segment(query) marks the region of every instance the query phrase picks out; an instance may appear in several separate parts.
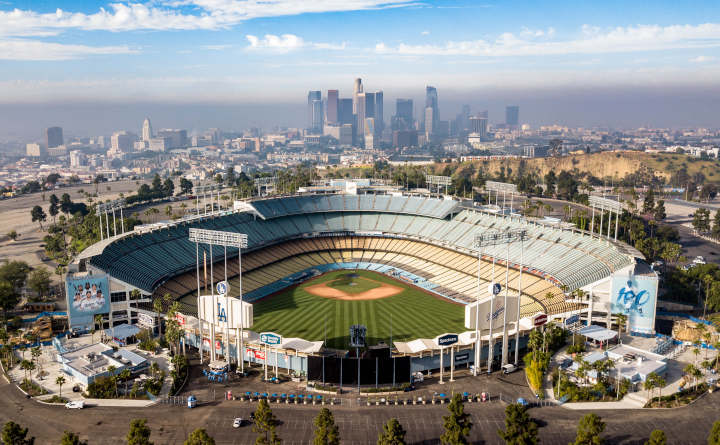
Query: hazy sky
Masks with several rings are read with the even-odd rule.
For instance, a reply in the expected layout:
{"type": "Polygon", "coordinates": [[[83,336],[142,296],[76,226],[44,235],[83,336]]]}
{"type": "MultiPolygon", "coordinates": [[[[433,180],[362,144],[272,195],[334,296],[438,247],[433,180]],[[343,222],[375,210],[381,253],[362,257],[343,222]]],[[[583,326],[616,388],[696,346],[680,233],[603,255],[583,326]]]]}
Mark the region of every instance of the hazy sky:
{"type": "MultiPolygon", "coordinates": [[[[500,109],[503,102],[518,102],[528,121],[550,123],[552,119],[575,121],[567,124],[600,125],[617,121],[609,99],[618,99],[633,110],[633,121],[657,125],[682,121],[712,126],[720,112],[717,91],[720,87],[720,13],[719,1],[586,1],[360,0],[152,0],[134,3],[117,0],[1,0],[0,5],[0,102],[7,104],[34,104],[78,102],[101,108],[110,120],[114,115],[112,104],[154,104],[166,110],[170,122],[184,114],[178,105],[197,102],[232,105],[277,104],[278,124],[303,125],[304,115],[294,116],[293,107],[301,111],[308,89],[340,88],[342,96],[350,95],[353,77],[362,77],[368,90],[384,89],[386,100],[399,96],[421,97],[425,84],[437,86],[444,120],[453,116],[459,103],[471,98],[476,109],[500,109]],[[564,110],[554,108],[559,102],[569,104],[564,110]]],[[[229,108],[237,117],[237,129],[251,125],[253,115],[229,108]]],[[[271,111],[259,111],[256,125],[268,126],[271,111]]],[[[25,131],[0,122],[0,135],[25,131]]],[[[204,127],[207,116],[197,116],[196,125],[204,127]]],[[[2,105],[0,113],[12,115],[12,108],[2,105]]],[[[69,119],[61,114],[49,120],[69,119]]],[[[50,109],[34,106],[43,113],[50,109]]]]}

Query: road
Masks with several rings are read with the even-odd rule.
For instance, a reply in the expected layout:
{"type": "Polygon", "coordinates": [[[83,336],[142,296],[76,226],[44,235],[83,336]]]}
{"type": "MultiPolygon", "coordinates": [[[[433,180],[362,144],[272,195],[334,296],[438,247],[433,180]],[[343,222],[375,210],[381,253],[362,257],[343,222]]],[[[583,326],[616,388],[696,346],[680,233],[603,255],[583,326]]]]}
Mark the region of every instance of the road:
{"type": "MultiPolygon", "coordinates": [[[[61,407],[46,406],[24,398],[17,388],[4,382],[0,386],[0,424],[12,420],[28,428],[38,443],[57,443],[64,430],[73,430],[91,444],[109,444],[122,443],[129,428],[130,421],[135,418],[147,418],[152,432],[151,440],[157,444],[181,444],[190,432],[197,428],[205,428],[218,444],[248,444],[254,442],[255,434],[250,426],[234,429],[231,425],[233,417],[240,416],[247,418],[254,405],[248,402],[230,401],[212,402],[191,410],[184,407],[161,405],[148,408],[120,408],[92,407],[81,410],[67,410],[61,407]]],[[[604,434],[609,444],[642,444],[653,429],[662,429],[668,434],[668,444],[695,444],[704,443],[720,408],[720,394],[714,393],[702,398],[690,407],[667,410],[604,411],[598,413],[608,425],[604,434]]],[[[436,444],[443,429],[442,416],[448,412],[446,406],[331,406],[344,444],[358,444],[375,443],[383,424],[391,417],[397,418],[408,432],[406,439],[409,443],[436,444]]],[[[573,441],[578,421],[585,413],[557,407],[532,408],[529,414],[539,422],[541,444],[566,444],[573,441]]],[[[281,422],[277,430],[285,445],[311,443],[313,435],[312,420],[319,410],[317,406],[273,405],[272,409],[281,422]]],[[[472,416],[473,427],[470,436],[471,442],[481,444],[499,444],[497,430],[504,427],[504,402],[466,404],[466,409],[472,416]]]]}

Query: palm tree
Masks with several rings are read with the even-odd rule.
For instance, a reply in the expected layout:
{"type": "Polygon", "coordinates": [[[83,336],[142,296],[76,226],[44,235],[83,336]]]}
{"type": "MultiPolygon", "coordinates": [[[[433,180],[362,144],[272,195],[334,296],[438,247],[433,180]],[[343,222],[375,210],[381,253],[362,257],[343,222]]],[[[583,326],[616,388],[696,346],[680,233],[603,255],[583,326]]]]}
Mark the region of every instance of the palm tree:
{"type": "Polygon", "coordinates": [[[711,332],[706,332],[703,334],[703,338],[705,341],[705,346],[704,358],[707,359],[708,350],[710,345],[710,342],[712,338],[712,336],[711,332]]]}
{"type": "Polygon", "coordinates": [[[58,375],[55,382],[59,387],[59,397],[62,397],[62,385],[67,382],[66,381],[65,377],[61,375],[58,375]]]}
{"type": "Polygon", "coordinates": [[[117,379],[115,375],[115,373],[117,369],[114,365],[109,365],[111,366],[108,366],[107,370],[114,385],[115,389],[116,399],[118,395],[117,390],[117,379]]]}
{"type": "Polygon", "coordinates": [[[35,368],[35,364],[30,361],[26,360],[22,360],[20,367],[25,373],[25,376],[24,380],[27,381],[28,379],[28,372],[32,372],[35,368]]]}
{"type": "MultiPolygon", "coordinates": [[[[94,317],[94,323],[99,326],[99,327],[102,333],[103,324],[103,315],[101,314],[96,314],[94,317]]],[[[101,335],[101,340],[102,338],[102,334],[101,335]]]]}
{"type": "Polygon", "coordinates": [[[118,375],[118,377],[124,381],[125,385],[125,393],[127,396],[128,388],[128,380],[130,379],[131,375],[131,374],[130,370],[126,368],[121,371],[118,375]]]}
{"type": "Polygon", "coordinates": [[[153,378],[157,375],[155,374],[159,374],[160,369],[158,364],[156,363],[158,362],[154,362],[150,365],[149,369],[153,378]]]}
{"type": "Polygon", "coordinates": [[[618,326],[618,338],[619,338],[623,329],[627,322],[627,315],[621,313],[617,313],[613,315],[615,315],[618,326]]]}
{"type": "Polygon", "coordinates": [[[162,336],[162,325],[161,318],[163,310],[163,304],[162,299],[158,298],[153,301],[153,308],[154,312],[156,312],[158,320],[158,331],[160,336],[162,336]]]}

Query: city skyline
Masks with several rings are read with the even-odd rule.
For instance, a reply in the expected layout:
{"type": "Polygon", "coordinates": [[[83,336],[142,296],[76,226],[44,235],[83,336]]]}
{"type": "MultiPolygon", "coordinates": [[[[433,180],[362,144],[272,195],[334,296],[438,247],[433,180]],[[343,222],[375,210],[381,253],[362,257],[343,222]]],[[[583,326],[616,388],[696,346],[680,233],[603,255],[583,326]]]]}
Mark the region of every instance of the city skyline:
{"type": "Polygon", "coordinates": [[[697,2],[690,8],[671,2],[656,2],[653,8],[616,2],[569,7],[568,1],[537,6],[524,0],[494,5],[461,0],[415,2],[408,0],[369,0],[306,2],[279,0],[264,2],[239,0],[132,3],[92,0],[63,2],[61,10],[53,4],[11,1],[0,4],[0,89],[4,90],[3,102],[26,103],[60,100],[134,101],[288,102],[287,97],[307,88],[310,83],[331,85],[346,77],[371,78],[386,91],[416,89],[431,84],[444,91],[475,91],[489,88],[545,90],[559,88],[718,85],[720,25],[707,20],[718,15],[720,6],[713,2],[697,2]]]}

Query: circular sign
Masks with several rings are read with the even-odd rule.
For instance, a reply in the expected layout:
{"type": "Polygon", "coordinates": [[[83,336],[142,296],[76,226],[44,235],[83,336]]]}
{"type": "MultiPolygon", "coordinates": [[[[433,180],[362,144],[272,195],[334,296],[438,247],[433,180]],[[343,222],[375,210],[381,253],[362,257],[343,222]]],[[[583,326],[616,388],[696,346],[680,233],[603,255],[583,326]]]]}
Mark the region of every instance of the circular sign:
{"type": "Polygon", "coordinates": [[[221,281],[216,284],[216,290],[219,295],[223,295],[227,294],[228,289],[228,285],[226,281],[221,281]]]}
{"type": "Polygon", "coordinates": [[[501,291],[501,285],[498,283],[489,283],[488,286],[488,293],[489,293],[493,295],[498,295],[501,291]]]}

